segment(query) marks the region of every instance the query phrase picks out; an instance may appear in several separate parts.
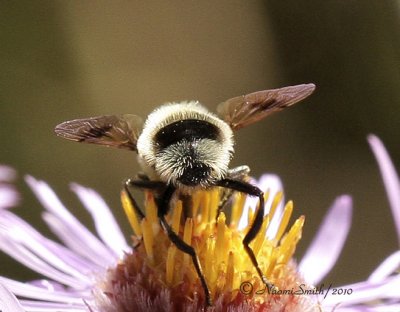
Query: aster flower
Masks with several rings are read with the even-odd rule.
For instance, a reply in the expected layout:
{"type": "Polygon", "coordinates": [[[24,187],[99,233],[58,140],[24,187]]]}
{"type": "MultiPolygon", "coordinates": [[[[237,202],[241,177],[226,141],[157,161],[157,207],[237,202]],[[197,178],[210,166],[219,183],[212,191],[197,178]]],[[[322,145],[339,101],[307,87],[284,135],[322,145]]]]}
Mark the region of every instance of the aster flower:
{"type": "MultiPolygon", "coordinates": [[[[122,194],[123,205],[135,232],[133,248],[128,247],[109,209],[97,192],[73,183],[71,189],[80,199],[85,207],[92,215],[96,226],[98,237],[90,233],[63,205],[47,184],[28,176],[26,181],[45,208],[43,219],[64,244],[60,244],[45,237],[9,210],[2,210],[0,214],[0,248],[26,266],[43,275],[46,280],[23,283],[0,276],[0,300],[3,311],[23,310],[28,311],[140,311],[202,310],[204,306],[204,294],[189,258],[174,247],[159,226],[156,216],[156,207],[151,193],[146,194],[146,218],[140,221],[132,211],[132,203],[127,200],[127,193],[122,194]]],[[[179,201],[169,217],[174,230],[182,233],[185,241],[195,245],[214,299],[214,310],[236,309],[246,311],[253,311],[266,309],[294,311],[300,307],[307,309],[314,304],[308,297],[256,295],[241,292],[241,283],[245,281],[260,289],[262,285],[242,246],[243,233],[249,228],[242,219],[251,219],[252,213],[242,216],[246,198],[239,194],[235,195],[229,227],[223,212],[215,222],[220,190],[216,189],[211,191],[203,191],[193,195],[192,215],[197,217],[188,219],[180,229],[182,206],[179,201]]],[[[300,217],[287,230],[294,203],[282,204],[282,191],[276,176],[265,176],[260,186],[270,185],[270,191],[266,193],[266,205],[270,212],[265,218],[262,229],[254,242],[253,247],[267,276],[280,289],[293,288],[302,278],[296,271],[296,266],[292,258],[297,243],[301,236],[304,217],[300,217]],[[267,231],[274,228],[269,237],[267,231]]]]}
{"type": "MultiPolygon", "coordinates": [[[[63,205],[47,184],[28,175],[26,181],[44,207],[43,219],[63,244],[47,239],[31,226],[10,211],[3,209],[0,215],[0,248],[26,266],[43,275],[46,280],[23,283],[0,276],[2,310],[23,309],[27,311],[122,311],[129,309],[133,311],[160,309],[167,311],[175,309],[198,310],[204,308],[204,294],[189,259],[173,246],[158,225],[154,200],[150,192],[146,197],[146,218],[138,222],[125,192],[122,196],[124,206],[135,233],[134,251],[126,243],[109,209],[97,193],[80,185],[72,184],[71,189],[80,199],[85,207],[92,215],[96,226],[98,237],[90,233],[63,205]],[[5,305],[13,305],[11,309],[5,305]]],[[[169,218],[174,230],[182,233],[185,241],[192,243],[196,248],[214,299],[216,310],[234,308],[250,311],[273,307],[277,311],[284,307],[293,311],[300,306],[308,308],[312,304],[307,297],[285,296],[263,296],[252,294],[254,300],[249,300],[249,294],[240,292],[240,284],[245,281],[259,288],[262,286],[256,273],[243,249],[242,240],[248,225],[242,220],[251,218],[253,213],[246,210],[247,216],[243,214],[246,198],[239,194],[235,195],[229,227],[225,221],[226,217],[222,212],[215,225],[216,209],[219,199],[219,190],[203,191],[193,195],[192,214],[195,218],[188,219],[179,231],[182,207],[179,201],[169,218]]],[[[293,288],[301,279],[291,258],[301,234],[304,217],[300,217],[287,229],[294,204],[289,201],[284,207],[280,183],[276,176],[266,176],[261,181],[261,187],[269,186],[270,191],[266,193],[266,207],[270,207],[262,228],[253,245],[254,250],[266,275],[280,289],[293,288]]]]}
{"type": "MultiPolygon", "coordinates": [[[[156,215],[156,207],[151,193],[145,193],[146,218],[140,221],[133,212],[134,208],[126,193],[122,192],[122,202],[134,232],[131,243],[126,242],[108,207],[95,191],[73,183],[71,188],[91,214],[96,226],[97,236],[89,232],[63,205],[47,184],[28,176],[26,181],[46,209],[42,217],[63,244],[58,243],[45,237],[10,211],[5,209],[0,210],[0,248],[26,266],[42,274],[45,280],[23,283],[0,276],[0,311],[100,311],[196,311],[204,308],[204,293],[190,259],[174,247],[160,228],[156,215]]],[[[215,304],[209,311],[316,311],[336,309],[346,311],[365,311],[367,306],[372,311],[389,311],[399,305],[399,296],[395,292],[395,286],[399,286],[397,276],[391,276],[399,257],[396,253],[384,261],[367,281],[343,287],[354,291],[351,295],[335,296],[317,296],[288,293],[284,294],[280,291],[299,288],[310,291],[333,267],[345,241],[350,226],[352,205],[350,196],[341,196],[333,204],[324,220],[318,233],[298,267],[292,257],[301,235],[305,217],[301,216],[289,225],[289,220],[293,211],[293,204],[290,200],[285,204],[279,179],[275,176],[266,175],[257,183],[266,193],[266,214],[261,231],[252,244],[261,268],[268,278],[276,287],[270,294],[266,291],[242,247],[242,237],[248,228],[256,203],[237,193],[232,199],[232,211],[229,218],[222,212],[216,221],[216,210],[219,200],[219,189],[195,193],[190,206],[192,218],[186,218],[182,224],[183,205],[178,201],[168,218],[174,230],[196,249],[215,304]],[[375,300],[374,305],[367,305],[370,300],[375,300]]],[[[391,161],[379,159],[381,165],[391,161]]]]}

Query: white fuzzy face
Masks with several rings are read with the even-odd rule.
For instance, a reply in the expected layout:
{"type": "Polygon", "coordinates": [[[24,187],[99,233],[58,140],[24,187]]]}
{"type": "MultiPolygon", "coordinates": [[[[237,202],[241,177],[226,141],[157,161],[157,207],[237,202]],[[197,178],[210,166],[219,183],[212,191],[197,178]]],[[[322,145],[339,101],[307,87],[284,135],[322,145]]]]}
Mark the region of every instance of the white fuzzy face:
{"type": "Polygon", "coordinates": [[[138,154],[143,163],[154,170],[161,181],[172,184],[179,188],[208,187],[226,176],[230,160],[233,154],[233,134],[231,128],[223,121],[196,102],[183,102],[163,105],[148,116],[143,130],[137,141],[138,154]]]}

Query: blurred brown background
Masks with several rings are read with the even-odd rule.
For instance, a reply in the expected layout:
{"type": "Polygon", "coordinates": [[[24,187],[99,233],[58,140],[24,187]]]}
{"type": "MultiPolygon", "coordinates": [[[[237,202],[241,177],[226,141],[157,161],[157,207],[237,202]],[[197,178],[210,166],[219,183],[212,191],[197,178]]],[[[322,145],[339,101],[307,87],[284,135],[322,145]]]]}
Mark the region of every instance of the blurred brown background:
{"type": "MultiPolygon", "coordinates": [[[[383,258],[398,248],[392,218],[375,161],[366,142],[367,133],[375,133],[384,141],[395,163],[400,167],[399,131],[400,101],[399,59],[400,53],[399,28],[400,8],[397,1],[225,1],[216,2],[156,1],[143,5],[136,1],[93,2],[47,1],[1,2],[0,7],[0,137],[1,145],[0,162],[15,167],[19,173],[18,187],[23,194],[23,201],[15,211],[48,233],[40,219],[41,208],[23,181],[23,175],[30,174],[48,182],[71,210],[91,225],[91,220],[68,188],[69,181],[74,181],[92,187],[101,193],[114,210],[128,238],[129,228],[120,208],[119,195],[122,180],[133,175],[138,169],[134,153],[68,142],[55,137],[52,130],[57,123],[74,118],[119,113],[132,113],[145,116],[155,107],[167,101],[197,99],[212,109],[224,99],[258,90],[309,82],[317,84],[317,92],[302,104],[237,133],[236,155],[232,165],[249,164],[255,177],[267,171],[279,174],[283,180],[287,197],[295,201],[295,216],[306,214],[305,232],[297,253],[298,259],[303,254],[329,206],[336,196],[345,193],[352,194],[354,201],[353,225],[343,253],[334,269],[325,281],[337,285],[363,280],[383,258]]],[[[1,253],[1,274],[25,280],[38,277],[1,253]]]]}

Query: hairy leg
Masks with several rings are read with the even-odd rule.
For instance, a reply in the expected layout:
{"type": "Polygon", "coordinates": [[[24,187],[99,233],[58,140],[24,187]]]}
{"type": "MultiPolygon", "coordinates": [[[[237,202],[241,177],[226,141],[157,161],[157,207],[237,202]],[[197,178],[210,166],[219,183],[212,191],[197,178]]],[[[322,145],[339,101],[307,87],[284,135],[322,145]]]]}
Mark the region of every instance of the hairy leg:
{"type": "Polygon", "coordinates": [[[249,245],[254,239],[260,231],[263,222],[264,212],[264,195],[262,191],[257,187],[247,182],[229,179],[223,179],[216,184],[219,186],[221,186],[253,196],[257,196],[259,199],[259,207],[256,213],[251,226],[248,232],[245,236],[243,240],[243,245],[251,261],[264,284],[271,289],[273,286],[268,280],[261,270],[259,266],[258,262],[255,256],[254,252],[249,245]]]}

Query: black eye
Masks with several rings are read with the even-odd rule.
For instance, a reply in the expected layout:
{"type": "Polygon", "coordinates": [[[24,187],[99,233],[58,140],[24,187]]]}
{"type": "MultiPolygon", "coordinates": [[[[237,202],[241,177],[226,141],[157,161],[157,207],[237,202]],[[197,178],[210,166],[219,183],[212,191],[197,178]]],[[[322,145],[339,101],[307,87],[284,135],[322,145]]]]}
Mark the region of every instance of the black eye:
{"type": "Polygon", "coordinates": [[[219,137],[219,129],[214,125],[208,122],[201,120],[189,119],[183,120],[177,121],[166,126],[159,131],[155,136],[155,141],[160,150],[165,148],[171,145],[184,139],[190,141],[201,139],[205,138],[215,140],[219,137]]]}

